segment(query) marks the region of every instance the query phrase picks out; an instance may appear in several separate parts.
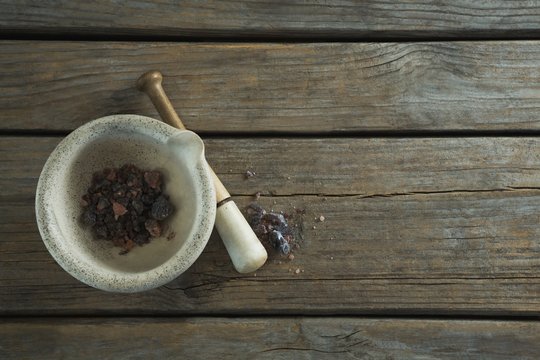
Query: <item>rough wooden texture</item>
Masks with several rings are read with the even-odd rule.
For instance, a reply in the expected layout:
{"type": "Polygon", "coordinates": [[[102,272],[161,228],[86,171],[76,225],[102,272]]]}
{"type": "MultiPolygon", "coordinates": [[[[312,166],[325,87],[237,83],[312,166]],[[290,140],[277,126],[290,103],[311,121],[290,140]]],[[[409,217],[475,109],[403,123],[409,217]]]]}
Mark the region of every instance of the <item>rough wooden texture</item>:
{"type": "MultiPolygon", "coordinates": [[[[251,196],[258,192],[265,196],[278,195],[282,196],[301,195],[379,197],[398,195],[430,193],[490,192],[540,188],[539,178],[540,168],[540,137],[487,137],[483,138],[257,138],[228,139],[224,138],[204,138],[207,160],[234,196],[251,196]],[[246,179],[246,170],[254,171],[257,175],[246,179]]],[[[61,139],[57,137],[1,137],[0,148],[2,156],[0,160],[0,199],[4,201],[32,201],[40,172],[47,158],[61,139]]]]}
{"type": "Polygon", "coordinates": [[[540,315],[540,234],[539,219],[540,207],[538,138],[332,139],[206,139],[208,160],[242,206],[253,200],[249,194],[262,191],[260,203],[270,209],[290,211],[295,207],[305,209],[303,240],[294,260],[290,261],[275,256],[255,275],[240,275],[235,272],[219,239],[214,236],[203,254],[188,272],[166,286],[146,293],[126,296],[104,293],[80,284],[57,266],[46,250],[37,232],[33,211],[33,193],[39,172],[46,158],[59,139],[14,137],[0,141],[0,185],[2,189],[0,207],[0,311],[5,314],[225,314],[442,314],[540,315]],[[243,175],[248,168],[258,174],[246,180],[243,175]],[[325,222],[314,220],[323,214],[325,222]]]}
{"type": "Polygon", "coordinates": [[[31,320],[25,319],[4,321],[0,330],[0,356],[4,359],[51,359],[66,358],[89,359],[145,359],[149,358],[172,359],[182,358],[193,359],[418,359],[527,359],[536,360],[540,351],[540,322],[492,321],[454,321],[342,318],[277,318],[273,319],[245,318],[234,319],[226,318],[144,319],[75,319],[61,320],[31,320]]]}
{"type": "Polygon", "coordinates": [[[2,41],[0,45],[0,129],[31,129],[70,130],[92,119],[115,113],[135,113],[157,117],[149,100],[135,89],[135,80],[145,71],[156,68],[165,74],[164,86],[187,128],[203,132],[240,133],[283,132],[302,133],[369,131],[539,130],[540,86],[540,42],[343,43],[323,44],[202,44],[2,41]]]}
{"type": "Polygon", "coordinates": [[[511,1],[497,0],[472,2],[467,0],[447,1],[425,0],[410,0],[386,1],[378,0],[356,1],[263,1],[178,1],[168,0],[156,2],[151,0],[111,2],[102,0],[89,2],[64,0],[51,2],[35,0],[1,0],[0,5],[0,29],[5,32],[110,35],[222,36],[247,37],[260,36],[269,37],[338,38],[344,36],[357,39],[419,37],[460,37],[464,38],[478,36],[493,37],[526,35],[537,36],[540,29],[540,4],[536,1],[511,1]]]}

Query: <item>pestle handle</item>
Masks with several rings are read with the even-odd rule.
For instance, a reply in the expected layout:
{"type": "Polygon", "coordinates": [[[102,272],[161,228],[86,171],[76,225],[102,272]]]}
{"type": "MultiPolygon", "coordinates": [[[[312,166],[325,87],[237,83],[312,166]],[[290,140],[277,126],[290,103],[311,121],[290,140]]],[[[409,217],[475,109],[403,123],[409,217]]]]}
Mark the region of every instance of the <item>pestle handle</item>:
{"type": "Polygon", "coordinates": [[[143,74],[137,81],[137,88],[148,95],[156,108],[163,121],[174,127],[183,130],[187,130],[173,107],[162,86],[162,74],[158,71],[150,71],[143,74]]]}
{"type": "MultiPolygon", "coordinates": [[[[137,82],[137,88],[148,95],[163,120],[170,125],[174,127],[182,130],[186,129],[184,125],[174,109],[162,86],[162,74],[158,71],[149,71],[140,77],[137,82]]],[[[209,167],[214,183],[216,190],[216,196],[218,204],[219,203],[231,197],[230,195],[213,170],[209,167]]]]}
{"type": "MultiPolygon", "coordinates": [[[[217,230],[220,235],[229,254],[236,270],[241,273],[253,272],[262,266],[265,262],[267,258],[267,253],[248,223],[234,202],[231,198],[230,194],[212,169],[208,166],[213,178],[214,185],[216,190],[217,210],[215,224],[217,230]]],[[[163,120],[170,125],[179,129],[185,130],[186,128],[177,114],[162,87],[162,74],[158,71],[149,71],[142,75],[137,82],[137,88],[148,95],[163,120]]]]}

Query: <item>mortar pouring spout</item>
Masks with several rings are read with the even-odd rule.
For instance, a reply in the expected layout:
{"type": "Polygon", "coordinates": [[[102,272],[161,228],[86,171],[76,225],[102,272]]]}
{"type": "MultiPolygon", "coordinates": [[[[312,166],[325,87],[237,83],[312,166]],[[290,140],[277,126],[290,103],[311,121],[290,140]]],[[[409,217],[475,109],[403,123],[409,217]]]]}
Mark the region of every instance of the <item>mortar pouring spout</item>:
{"type": "Polygon", "coordinates": [[[181,152],[186,155],[187,163],[190,166],[196,166],[199,164],[206,162],[204,154],[204,144],[201,138],[196,134],[191,131],[187,130],[179,130],[178,133],[168,139],[167,144],[171,149],[175,151],[177,150],[181,152]]]}

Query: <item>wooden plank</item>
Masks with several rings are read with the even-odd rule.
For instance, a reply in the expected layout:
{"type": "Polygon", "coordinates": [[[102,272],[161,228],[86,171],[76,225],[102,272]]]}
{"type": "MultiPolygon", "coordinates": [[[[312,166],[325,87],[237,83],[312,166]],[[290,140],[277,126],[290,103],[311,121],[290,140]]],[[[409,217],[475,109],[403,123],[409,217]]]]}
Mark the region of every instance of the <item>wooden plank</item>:
{"type": "Polygon", "coordinates": [[[540,126],[538,115],[540,104],[540,42],[357,43],[293,44],[214,44],[2,41],[0,45],[0,129],[9,130],[70,130],[92,119],[116,113],[134,113],[158,117],[149,100],[134,88],[134,82],[143,72],[153,68],[161,69],[166,77],[164,86],[188,128],[201,132],[246,133],[277,132],[300,133],[386,131],[423,131],[539,130],[540,126]]]}
{"type": "MultiPolygon", "coordinates": [[[[0,311],[5,314],[193,314],[429,314],[540,315],[540,294],[538,228],[539,192],[520,192],[489,194],[417,195],[405,197],[368,199],[329,198],[325,201],[306,197],[274,198],[260,202],[265,206],[281,210],[295,206],[309,209],[303,243],[294,260],[281,259],[277,254],[256,274],[242,275],[235,272],[218,237],[214,235],[203,254],[188,272],[167,285],[156,290],[129,296],[104,293],[80,284],[56,265],[44,247],[33,223],[32,206],[0,206],[2,243],[0,311]],[[322,214],[329,219],[314,226],[314,214],[322,214]]],[[[240,205],[248,204],[245,198],[239,201],[240,205]]]]}
{"type": "MultiPolygon", "coordinates": [[[[507,191],[537,187],[540,169],[540,139],[536,137],[489,137],[485,138],[321,138],[242,138],[238,139],[204,138],[207,159],[232,194],[238,196],[249,196],[259,192],[262,196],[281,195],[309,195],[332,196],[355,195],[363,197],[376,196],[404,195],[412,193],[484,191],[507,191]],[[254,171],[257,175],[246,180],[246,170],[254,171]]],[[[0,199],[7,201],[32,200],[39,175],[47,158],[61,139],[57,137],[2,137],[0,145],[0,189],[0,199]]]]}
{"type": "Polygon", "coordinates": [[[412,1],[404,0],[392,1],[370,0],[358,2],[348,2],[336,0],[322,2],[290,1],[197,1],[193,0],[180,3],[172,0],[158,1],[143,0],[135,2],[112,3],[102,0],[89,2],[63,0],[52,3],[33,0],[18,1],[2,0],[0,4],[0,29],[5,32],[68,34],[119,35],[246,37],[260,36],[278,38],[309,38],[330,39],[343,37],[368,39],[372,38],[459,37],[488,37],[537,36],[540,29],[540,4],[536,1],[516,1],[492,0],[487,2],[418,0],[412,1]]]}
{"type": "Polygon", "coordinates": [[[81,359],[156,358],[283,359],[287,358],[302,359],[365,359],[454,359],[458,358],[519,359],[537,359],[540,352],[540,322],[502,321],[463,321],[345,318],[193,318],[171,319],[112,319],[108,318],[86,319],[69,319],[42,319],[38,320],[20,319],[3,321],[0,331],[0,354],[3,359],[43,359],[76,358],[81,359]]]}
{"type": "Polygon", "coordinates": [[[294,207],[306,209],[302,245],[292,262],[275,255],[257,274],[241,275],[235,272],[218,237],[213,236],[204,253],[188,272],[166,286],[153,291],[129,296],[104,293],[80,284],[57,266],[44,247],[36,228],[33,211],[33,191],[41,166],[59,138],[7,137],[0,142],[0,184],[2,188],[0,208],[0,311],[4,314],[230,314],[374,314],[540,314],[540,203],[538,155],[539,138],[329,139],[206,139],[208,158],[242,207],[253,200],[251,193],[262,190],[261,205],[277,210],[292,211],[294,207]],[[253,169],[258,175],[247,180],[242,176],[246,169],[253,169]],[[327,218],[323,223],[315,220],[322,214],[327,218]]]}

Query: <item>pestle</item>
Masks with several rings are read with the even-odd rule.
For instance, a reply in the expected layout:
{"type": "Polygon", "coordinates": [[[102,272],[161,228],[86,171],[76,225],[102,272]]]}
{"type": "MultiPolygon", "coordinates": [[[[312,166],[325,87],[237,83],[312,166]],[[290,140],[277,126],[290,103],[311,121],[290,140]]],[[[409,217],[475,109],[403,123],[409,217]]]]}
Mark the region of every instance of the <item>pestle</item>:
{"type": "MultiPolygon", "coordinates": [[[[217,206],[215,226],[219,234],[222,239],[236,270],[241,273],[247,273],[255,271],[263,265],[268,257],[266,251],[226,189],[209,165],[207,165],[212,176],[216,192],[217,206]]],[[[148,95],[163,120],[170,125],[174,127],[182,130],[186,129],[173,107],[162,87],[162,74],[158,71],[150,71],[143,74],[137,81],[137,88],[148,95]]]]}

